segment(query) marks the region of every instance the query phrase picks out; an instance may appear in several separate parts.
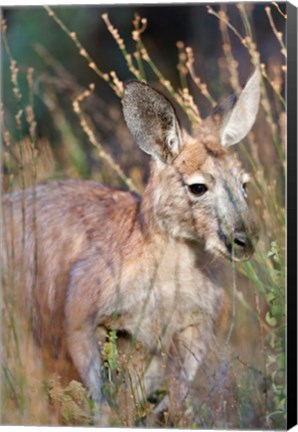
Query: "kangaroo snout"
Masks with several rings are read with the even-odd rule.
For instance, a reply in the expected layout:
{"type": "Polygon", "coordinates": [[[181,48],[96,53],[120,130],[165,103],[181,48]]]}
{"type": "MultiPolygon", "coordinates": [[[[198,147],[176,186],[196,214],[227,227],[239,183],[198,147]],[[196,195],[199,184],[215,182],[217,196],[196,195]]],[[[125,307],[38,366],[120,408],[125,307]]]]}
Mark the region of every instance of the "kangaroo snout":
{"type": "Polygon", "coordinates": [[[246,260],[250,259],[254,252],[258,239],[258,235],[256,234],[253,235],[252,233],[245,231],[237,231],[234,233],[233,240],[232,248],[233,250],[233,257],[240,260],[246,260]]]}
{"type": "Polygon", "coordinates": [[[222,243],[224,243],[225,247],[227,251],[226,257],[230,260],[239,261],[249,260],[252,256],[255,251],[256,246],[259,239],[259,231],[257,226],[254,222],[251,227],[247,227],[242,224],[240,229],[240,227],[232,232],[231,234],[225,234],[222,229],[218,232],[218,236],[222,243]]]}

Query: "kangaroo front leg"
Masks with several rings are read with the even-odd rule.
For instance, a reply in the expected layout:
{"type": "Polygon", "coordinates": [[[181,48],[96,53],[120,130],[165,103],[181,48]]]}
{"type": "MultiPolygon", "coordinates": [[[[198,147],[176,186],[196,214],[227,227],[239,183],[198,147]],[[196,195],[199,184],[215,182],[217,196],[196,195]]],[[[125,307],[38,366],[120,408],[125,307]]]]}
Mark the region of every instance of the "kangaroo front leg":
{"type": "Polygon", "coordinates": [[[155,413],[159,413],[168,409],[170,418],[177,418],[184,412],[182,408],[198,369],[202,362],[207,350],[208,331],[210,335],[210,329],[206,326],[190,325],[177,334],[173,346],[171,355],[169,360],[168,371],[168,378],[169,394],[160,403],[155,409],[155,413]]]}
{"type": "Polygon", "coordinates": [[[109,426],[110,413],[110,409],[103,393],[103,384],[101,376],[101,362],[97,344],[96,333],[96,325],[92,322],[92,318],[89,314],[84,314],[81,305],[79,314],[74,300],[69,300],[66,309],[66,330],[68,349],[74,364],[77,369],[95,404],[93,412],[93,421],[95,426],[100,426],[105,427],[109,426]]]}
{"type": "Polygon", "coordinates": [[[93,401],[101,404],[106,402],[102,392],[101,365],[100,358],[97,347],[97,342],[95,338],[95,329],[87,322],[83,322],[80,324],[71,325],[70,321],[68,318],[67,327],[67,340],[69,352],[76,367],[84,383],[90,392],[93,401]]]}
{"type": "MultiPolygon", "coordinates": [[[[96,337],[96,333],[97,323],[95,319],[96,313],[96,303],[92,301],[93,297],[92,286],[89,285],[87,295],[82,296],[85,287],[83,278],[73,277],[68,287],[67,295],[67,299],[65,307],[65,327],[68,349],[74,364],[82,379],[85,385],[89,391],[94,402],[101,404],[106,402],[102,392],[101,364],[96,337]]],[[[79,272],[74,275],[78,276],[79,272]]]]}

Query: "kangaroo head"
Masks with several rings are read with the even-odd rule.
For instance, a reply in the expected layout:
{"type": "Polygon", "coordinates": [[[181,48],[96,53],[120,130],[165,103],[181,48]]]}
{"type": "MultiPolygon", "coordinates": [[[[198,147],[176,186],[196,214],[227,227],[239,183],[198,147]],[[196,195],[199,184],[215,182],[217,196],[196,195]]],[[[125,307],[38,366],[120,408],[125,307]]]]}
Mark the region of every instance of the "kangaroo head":
{"type": "Polygon", "coordinates": [[[257,69],[247,83],[238,98],[233,95],[217,107],[210,116],[201,123],[194,136],[190,136],[186,131],[181,128],[173,106],[167,98],[147,85],[136,81],[129,82],[125,87],[123,105],[124,116],[129,129],[140,148],[153,157],[153,167],[146,193],[150,193],[150,204],[154,219],[160,228],[173,236],[193,240],[204,244],[205,249],[217,255],[222,255],[230,259],[248,259],[254,251],[254,244],[257,238],[257,228],[248,205],[246,186],[250,177],[245,173],[235,155],[229,153],[228,147],[238,142],[247,135],[255,121],[258,110],[260,95],[259,73],[257,69]]]}

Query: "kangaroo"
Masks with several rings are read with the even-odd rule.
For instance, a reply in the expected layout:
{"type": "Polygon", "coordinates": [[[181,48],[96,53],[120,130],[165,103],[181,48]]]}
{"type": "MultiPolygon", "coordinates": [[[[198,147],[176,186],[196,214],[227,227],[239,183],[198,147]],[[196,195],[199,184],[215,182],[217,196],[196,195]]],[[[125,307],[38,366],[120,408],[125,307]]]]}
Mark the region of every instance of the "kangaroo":
{"type": "Polygon", "coordinates": [[[222,259],[238,261],[251,258],[258,236],[257,226],[248,205],[246,185],[249,180],[235,154],[230,154],[227,148],[243,139],[253,126],[258,112],[260,94],[259,73],[257,68],[238,97],[232,96],[217,106],[210,116],[203,120],[192,137],[181,127],[172,104],[165,96],[148,85],[139,81],[128,82],[124,89],[123,112],[126,123],[137,145],[151,157],[150,177],[142,198],[135,194],[90,181],[53,181],[31,190],[4,196],[4,213],[6,224],[7,258],[14,261],[16,283],[21,285],[25,303],[31,310],[32,327],[36,339],[40,344],[48,343],[55,352],[64,346],[93,400],[100,406],[106,402],[101,374],[102,362],[96,338],[97,327],[125,331],[142,344],[152,355],[152,361],[146,371],[144,382],[148,394],[170,377],[176,384],[160,403],[157,412],[182,403],[186,399],[191,384],[208,348],[220,300],[221,286],[216,267],[222,259]],[[166,365],[164,375],[159,377],[157,363],[162,358],[166,365]],[[22,246],[26,255],[21,257],[22,246]]]}

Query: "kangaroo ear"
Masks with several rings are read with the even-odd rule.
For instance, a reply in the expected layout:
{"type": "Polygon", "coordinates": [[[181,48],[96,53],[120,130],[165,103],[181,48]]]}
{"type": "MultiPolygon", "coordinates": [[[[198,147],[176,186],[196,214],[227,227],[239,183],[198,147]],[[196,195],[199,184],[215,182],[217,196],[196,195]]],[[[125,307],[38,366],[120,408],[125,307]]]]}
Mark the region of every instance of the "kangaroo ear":
{"type": "Polygon", "coordinates": [[[220,135],[221,135],[221,142],[224,147],[236,144],[246,136],[254,124],[258,111],[260,99],[260,76],[257,68],[246,84],[237,101],[236,95],[231,96],[222,104],[215,109],[215,114],[220,114],[222,118],[222,123],[220,135]]]}
{"type": "Polygon", "coordinates": [[[124,90],[123,109],[124,117],[128,127],[135,141],[143,151],[164,162],[170,162],[179,152],[182,145],[181,132],[178,120],[176,116],[174,108],[170,101],[163,95],[146,84],[136,81],[132,81],[127,83],[124,90]]]}

